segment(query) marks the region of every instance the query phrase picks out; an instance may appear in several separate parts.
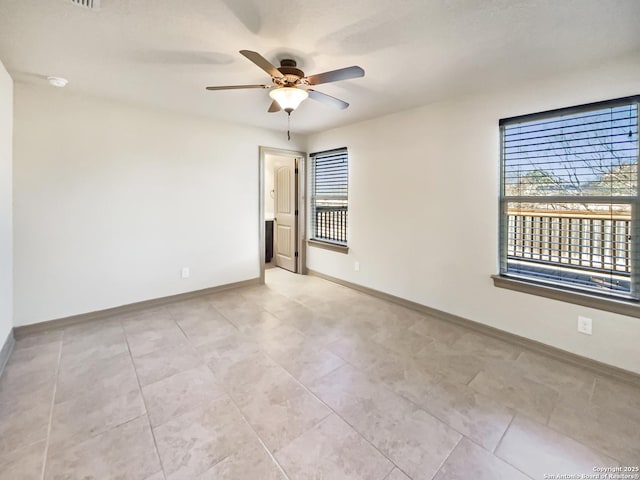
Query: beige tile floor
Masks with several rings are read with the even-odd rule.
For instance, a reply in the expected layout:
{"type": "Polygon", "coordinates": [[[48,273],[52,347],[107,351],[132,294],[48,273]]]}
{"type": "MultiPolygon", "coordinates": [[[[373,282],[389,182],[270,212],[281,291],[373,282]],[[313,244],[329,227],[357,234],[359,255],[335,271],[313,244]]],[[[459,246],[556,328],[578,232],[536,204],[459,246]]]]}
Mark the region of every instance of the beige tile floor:
{"type": "Polygon", "coordinates": [[[450,480],[465,479],[496,480],[543,479],[546,474],[588,474],[596,467],[640,465],[640,389],[420,314],[318,278],[293,275],[278,269],[269,269],[266,286],[239,289],[130,314],[20,338],[0,381],[0,480],[59,479],[159,479],[450,480]]]}

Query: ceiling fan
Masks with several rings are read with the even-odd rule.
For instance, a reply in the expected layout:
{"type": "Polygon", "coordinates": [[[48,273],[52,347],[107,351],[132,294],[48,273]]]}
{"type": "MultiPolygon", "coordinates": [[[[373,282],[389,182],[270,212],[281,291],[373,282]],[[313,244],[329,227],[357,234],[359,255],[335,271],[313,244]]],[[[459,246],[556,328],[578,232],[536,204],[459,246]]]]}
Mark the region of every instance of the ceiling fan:
{"type": "Polygon", "coordinates": [[[295,60],[289,59],[281,60],[280,67],[276,67],[257,52],[241,49],[240,53],[270,75],[273,84],[221,86],[207,86],[207,90],[261,89],[271,89],[269,95],[273,100],[267,112],[276,112],[283,110],[289,114],[297,108],[302,101],[308,98],[342,109],[346,108],[350,105],[342,100],[307,87],[364,76],[364,70],[358,66],[353,66],[309,76],[305,76],[304,72],[298,68],[295,60]]]}

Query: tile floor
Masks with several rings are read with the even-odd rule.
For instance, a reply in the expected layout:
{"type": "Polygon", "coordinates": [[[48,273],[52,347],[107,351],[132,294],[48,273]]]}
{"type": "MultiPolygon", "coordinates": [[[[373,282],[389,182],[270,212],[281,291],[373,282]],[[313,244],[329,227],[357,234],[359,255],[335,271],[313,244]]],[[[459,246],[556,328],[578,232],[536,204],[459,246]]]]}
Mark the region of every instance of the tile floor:
{"type": "Polygon", "coordinates": [[[632,466],[640,464],[640,389],[522,349],[317,278],[293,275],[278,269],[267,270],[267,286],[237,289],[145,311],[29,336],[18,341],[0,382],[0,480],[87,479],[172,480],[176,479],[407,480],[495,480],[544,479],[546,474],[593,474],[593,467],[632,466]]]}

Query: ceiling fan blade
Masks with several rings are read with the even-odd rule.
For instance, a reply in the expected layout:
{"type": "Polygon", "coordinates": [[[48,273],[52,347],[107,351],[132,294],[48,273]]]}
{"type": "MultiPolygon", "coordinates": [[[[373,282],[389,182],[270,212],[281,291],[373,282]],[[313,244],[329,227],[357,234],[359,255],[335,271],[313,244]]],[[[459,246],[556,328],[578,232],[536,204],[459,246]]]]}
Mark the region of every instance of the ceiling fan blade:
{"type": "Polygon", "coordinates": [[[354,78],[363,77],[365,73],[361,67],[357,66],[352,66],[336,70],[309,76],[307,78],[309,85],[315,85],[339,81],[354,78]]]}
{"type": "Polygon", "coordinates": [[[345,109],[350,106],[348,103],[336,98],[331,96],[312,89],[308,89],[309,98],[335,107],[341,109],[345,109]]]}
{"type": "Polygon", "coordinates": [[[277,101],[274,100],[271,104],[268,110],[269,113],[272,113],[277,112],[281,110],[281,108],[277,101]]]}
{"type": "Polygon", "coordinates": [[[253,88],[266,89],[271,88],[271,86],[267,85],[235,85],[233,86],[208,86],[207,85],[206,90],[224,90],[247,89],[255,89],[253,88]]]}
{"type": "Polygon", "coordinates": [[[279,70],[260,54],[256,52],[247,50],[240,50],[239,54],[240,53],[255,64],[266,72],[272,77],[277,78],[284,78],[284,76],[279,70]]]}

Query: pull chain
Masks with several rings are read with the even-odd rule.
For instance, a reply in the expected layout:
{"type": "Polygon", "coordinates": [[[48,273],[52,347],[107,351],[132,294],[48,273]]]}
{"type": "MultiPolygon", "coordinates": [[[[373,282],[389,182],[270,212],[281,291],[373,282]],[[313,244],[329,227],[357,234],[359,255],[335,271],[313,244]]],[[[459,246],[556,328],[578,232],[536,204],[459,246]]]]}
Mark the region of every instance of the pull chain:
{"type": "Polygon", "coordinates": [[[289,142],[291,140],[290,131],[290,112],[288,112],[288,125],[287,136],[289,142]]]}

